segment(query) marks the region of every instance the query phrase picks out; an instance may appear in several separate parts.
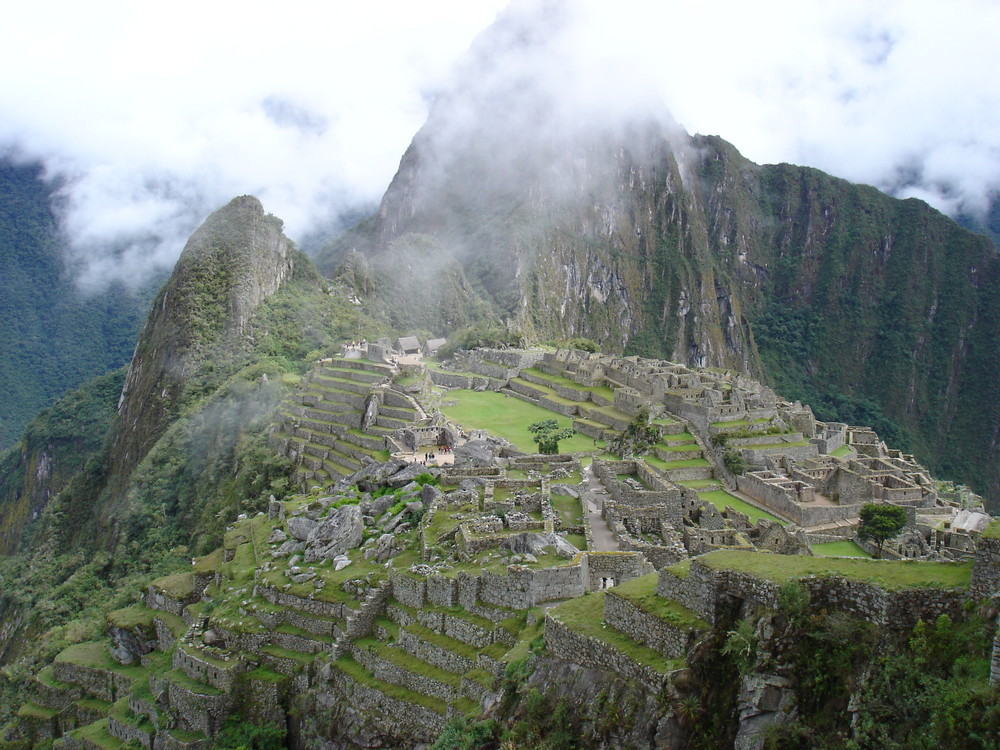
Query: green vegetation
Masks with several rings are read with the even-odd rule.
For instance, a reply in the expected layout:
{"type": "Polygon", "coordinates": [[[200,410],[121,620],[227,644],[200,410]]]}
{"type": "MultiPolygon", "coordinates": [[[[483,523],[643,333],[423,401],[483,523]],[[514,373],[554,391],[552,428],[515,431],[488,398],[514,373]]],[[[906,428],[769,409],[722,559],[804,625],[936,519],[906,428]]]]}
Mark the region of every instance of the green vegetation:
{"type": "Polygon", "coordinates": [[[538,447],[538,453],[545,455],[559,454],[559,442],[570,438],[575,434],[575,430],[568,428],[560,429],[558,421],[554,417],[530,424],[527,428],[538,447]]]}
{"type": "Polygon", "coordinates": [[[768,512],[748,503],[724,490],[700,491],[698,497],[710,502],[721,511],[728,506],[739,512],[746,514],[752,523],[762,519],[774,521],[784,526],[787,522],[768,512]]]}
{"type": "MultiPolygon", "coordinates": [[[[535,451],[533,436],[527,429],[528,424],[552,417],[552,412],[516,398],[506,398],[502,394],[490,391],[479,392],[467,390],[455,390],[448,393],[448,397],[454,404],[444,403],[442,410],[446,417],[468,429],[487,429],[491,432],[510,441],[521,451],[531,453],[535,451]]],[[[593,439],[578,434],[567,440],[559,442],[563,452],[577,452],[593,450],[593,439]]],[[[572,427],[570,420],[564,417],[554,417],[562,430],[572,427]]]]}
{"type": "Polygon", "coordinates": [[[907,515],[904,508],[892,505],[865,503],[860,512],[860,523],[858,529],[859,538],[867,540],[873,540],[877,546],[876,557],[881,557],[883,546],[885,542],[896,537],[903,529],[907,522],[907,515]]]}
{"type": "Polygon", "coordinates": [[[794,556],[752,552],[721,550],[700,556],[697,561],[711,568],[740,570],[780,583],[796,577],[837,575],[868,582],[890,590],[897,589],[933,587],[937,588],[962,589],[967,587],[971,579],[971,563],[945,563],[914,561],[894,561],[794,556]]]}
{"type": "Polygon", "coordinates": [[[603,624],[603,605],[606,592],[598,592],[567,601],[550,610],[548,614],[575,632],[601,641],[636,662],[659,672],[666,673],[677,669],[682,665],[682,661],[670,659],[655,651],[632,640],[623,634],[603,624]]]}
{"type": "Polygon", "coordinates": [[[871,556],[854,542],[849,540],[821,543],[809,545],[815,555],[824,556],[831,556],[867,558],[871,556]]]}
{"type": "Polygon", "coordinates": [[[228,718],[219,733],[215,736],[212,746],[213,750],[279,750],[285,747],[285,729],[277,724],[258,724],[249,722],[238,715],[233,715],[228,718]]]}

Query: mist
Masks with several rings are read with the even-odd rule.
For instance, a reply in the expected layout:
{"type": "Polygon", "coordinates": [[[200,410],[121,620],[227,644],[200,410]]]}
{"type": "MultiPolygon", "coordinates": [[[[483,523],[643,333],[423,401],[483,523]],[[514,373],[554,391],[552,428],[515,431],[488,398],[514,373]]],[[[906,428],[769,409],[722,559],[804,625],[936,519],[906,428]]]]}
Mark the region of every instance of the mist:
{"type": "MultiPolygon", "coordinates": [[[[463,91],[456,88],[470,43],[504,8],[503,0],[398,2],[366,6],[293,2],[277,8],[259,3],[174,3],[169,9],[101,0],[90,4],[52,3],[11,8],[0,36],[0,152],[15,160],[40,161],[60,189],[61,222],[82,287],[95,290],[111,279],[134,283],[174,262],[191,231],[211,212],[238,194],[256,194],[296,242],[337,226],[337,216],[377,203],[440,93],[450,91],[457,112],[463,91]]],[[[1000,190],[1000,90],[995,39],[1000,27],[1000,7],[985,0],[941,4],[894,1],[872,4],[850,0],[827,7],[791,2],[693,4],[584,0],[562,3],[515,0],[509,13],[540,18],[535,33],[545,42],[490,68],[490,89],[525,81],[555,96],[556,124],[654,116],[693,133],[720,134],[754,161],[803,163],[902,197],[918,196],[947,213],[983,214],[1000,190]]]]}

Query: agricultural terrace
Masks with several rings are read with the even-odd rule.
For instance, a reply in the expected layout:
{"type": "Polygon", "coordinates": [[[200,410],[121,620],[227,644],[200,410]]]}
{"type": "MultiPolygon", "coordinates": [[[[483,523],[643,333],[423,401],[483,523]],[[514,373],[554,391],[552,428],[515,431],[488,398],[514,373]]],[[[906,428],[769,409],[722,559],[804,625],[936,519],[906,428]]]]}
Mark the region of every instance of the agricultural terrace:
{"type": "Polygon", "coordinates": [[[856,559],[837,557],[812,557],[726,550],[720,550],[697,557],[697,561],[713,569],[743,571],[777,583],[810,576],[840,575],[847,578],[869,582],[888,590],[931,587],[938,588],[966,588],[971,581],[972,561],[958,563],[892,560],[856,559]]]}

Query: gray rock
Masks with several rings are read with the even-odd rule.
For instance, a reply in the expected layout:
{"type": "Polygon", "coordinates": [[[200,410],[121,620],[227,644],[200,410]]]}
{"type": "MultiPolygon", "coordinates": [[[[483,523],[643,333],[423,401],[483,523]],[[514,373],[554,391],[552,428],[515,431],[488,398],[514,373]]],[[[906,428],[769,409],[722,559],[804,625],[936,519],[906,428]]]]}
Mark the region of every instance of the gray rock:
{"type": "Polygon", "coordinates": [[[544,555],[549,548],[553,548],[556,554],[565,558],[572,558],[580,551],[558,534],[550,533],[526,532],[506,538],[508,539],[502,544],[513,553],[518,554],[544,555]]]}
{"type": "Polygon", "coordinates": [[[494,465],[500,452],[500,445],[494,441],[482,440],[471,440],[454,449],[454,465],[465,467],[485,467],[494,465]]]}
{"type": "Polygon", "coordinates": [[[376,560],[379,562],[384,562],[396,552],[395,535],[388,533],[380,536],[376,545],[376,560]]]}
{"type": "Polygon", "coordinates": [[[427,472],[427,467],[417,463],[409,464],[386,479],[385,482],[388,486],[394,489],[403,488],[412,483],[418,491],[420,487],[412,481],[419,475],[427,472]]]}
{"type": "Polygon", "coordinates": [[[286,556],[290,554],[301,552],[305,547],[305,543],[294,539],[289,539],[282,544],[278,549],[272,551],[271,556],[275,559],[286,556]]]}
{"type": "Polygon", "coordinates": [[[120,664],[127,665],[138,663],[143,655],[150,653],[157,645],[155,631],[144,633],[140,627],[130,628],[110,627],[109,632],[112,641],[111,650],[112,657],[120,664]]]}
{"type": "Polygon", "coordinates": [[[353,562],[345,555],[341,555],[333,559],[334,570],[339,571],[345,568],[353,562]]]}
{"type": "Polygon", "coordinates": [[[315,578],[317,574],[314,572],[304,572],[289,576],[292,582],[298,584],[305,583],[315,578]]]}
{"type": "Polygon", "coordinates": [[[284,542],[288,540],[288,536],[283,530],[279,528],[275,528],[272,533],[268,539],[268,543],[275,543],[284,542]]]}
{"type": "Polygon", "coordinates": [[[287,524],[288,533],[297,540],[304,541],[308,540],[310,535],[319,525],[319,521],[304,517],[299,516],[288,519],[287,524]]]}
{"type": "Polygon", "coordinates": [[[443,492],[435,486],[428,483],[421,488],[420,496],[425,505],[428,505],[443,495],[443,492]]]}
{"type": "Polygon", "coordinates": [[[362,540],[363,525],[361,509],[356,505],[345,505],[332,511],[310,534],[306,544],[305,558],[307,562],[324,559],[332,559],[359,545],[362,540]]]}

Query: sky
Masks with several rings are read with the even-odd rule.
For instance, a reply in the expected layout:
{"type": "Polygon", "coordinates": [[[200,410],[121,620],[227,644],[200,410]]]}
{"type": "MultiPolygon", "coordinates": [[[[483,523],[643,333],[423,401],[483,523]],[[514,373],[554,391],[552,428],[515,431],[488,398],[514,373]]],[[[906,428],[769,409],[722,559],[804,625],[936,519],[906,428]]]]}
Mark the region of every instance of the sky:
{"type": "MultiPolygon", "coordinates": [[[[152,268],[170,267],[198,222],[236,195],[252,193],[285,222],[287,234],[298,242],[353,207],[377,205],[410,141],[475,37],[505,8],[506,0],[385,0],[364,3],[328,0],[174,2],[166,5],[117,0],[41,0],[6,8],[0,34],[0,154],[19,160],[40,160],[61,188],[62,221],[83,285],[95,289],[110,278],[137,282],[152,268]]],[[[1000,187],[1000,5],[996,0],[842,0],[827,4],[780,0],[685,3],[668,0],[569,0],[572,20],[553,47],[573,59],[577,85],[559,88],[571,95],[620,106],[624,92],[656,93],[688,132],[721,135],[754,162],[804,164],[905,197],[920,197],[947,213],[983,211],[1000,187]]],[[[559,64],[539,65],[538,76],[551,76],[559,64]]]]}

